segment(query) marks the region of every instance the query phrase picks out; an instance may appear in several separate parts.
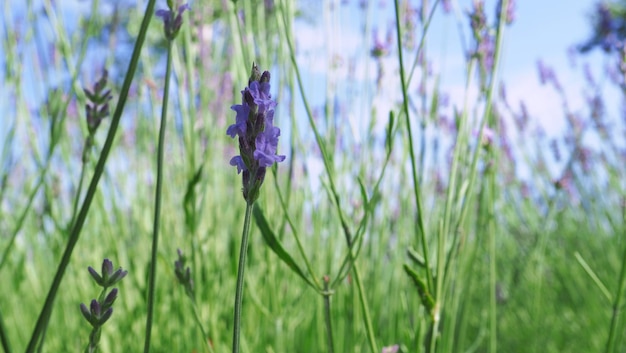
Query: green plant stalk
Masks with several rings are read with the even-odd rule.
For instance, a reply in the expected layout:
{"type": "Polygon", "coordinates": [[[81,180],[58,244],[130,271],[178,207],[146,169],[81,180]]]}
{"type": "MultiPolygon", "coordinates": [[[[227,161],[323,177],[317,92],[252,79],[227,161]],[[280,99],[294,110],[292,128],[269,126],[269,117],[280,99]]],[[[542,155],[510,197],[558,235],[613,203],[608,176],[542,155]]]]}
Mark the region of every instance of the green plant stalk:
{"type": "MultiPolygon", "coordinates": [[[[82,163],[78,187],[74,199],[71,219],[69,224],[67,226],[69,229],[73,225],[75,220],[78,209],[80,198],[84,184],[87,166],[86,158],[84,158],[82,163]]],[[[87,137],[92,139],[92,136],[87,137]]],[[[85,153],[87,152],[82,152],[85,153]]]]}
{"type": "Polygon", "coordinates": [[[9,341],[7,332],[5,328],[4,322],[2,318],[2,314],[0,311],[0,342],[5,353],[10,353],[12,352],[11,347],[9,341]]]}
{"type": "MultiPolygon", "coordinates": [[[[244,45],[245,37],[242,29],[241,28],[240,20],[237,11],[237,5],[235,1],[233,1],[232,14],[230,17],[231,21],[235,21],[236,30],[239,37],[239,42],[240,46],[241,54],[243,58],[243,63],[250,63],[248,51],[246,45],[244,45]]],[[[231,22],[231,31],[233,24],[231,22]]]]}
{"type": "Polygon", "coordinates": [[[329,184],[340,222],[349,244],[351,238],[348,226],[343,213],[340,202],[339,195],[336,188],[333,176],[333,169],[323,140],[313,118],[313,114],[305,94],[305,92],[301,76],[295,55],[295,49],[287,28],[290,28],[286,22],[286,16],[283,10],[282,16],[285,30],[286,43],[287,42],[289,49],[289,54],[296,77],[308,120],[310,126],[313,132],[322,157],[322,159],[326,173],[328,177],[329,184]]]}
{"type": "Polygon", "coordinates": [[[147,30],[153,13],[156,0],[149,0],[142,22],[136,43],[135,44],[129,65],[111,123],[107,137],[90,183],[81,209],[71,230],[66,248],[61,260],[42,309],[25,352],[30,353],[34,352],[36,344],[46,324],[46,319],[52,311],[53,304],[61,282],[71,257],[74,248],[78,240],[96,191],[98,183],[104,171],[105,164],[111,149],[129,91],[132,80],[138,64],[139,55],[144,42],[147,30]]]}
{"type": "MultiPolygon", "coordinates": [[[[496,33],[496,37],[491,77],[486,94],[486,101],[484,115],[481,123],[477,140],[479,142],[473,154],[471,163],[468,187],[465,194],[467,197],[461,208],[457,229],[461,227],[471,204],[472,192],[475,183],[479,153],[481,149],[480,142],[483,138],[484,129],[488,118],[491,114],[492,99],[495,86],[497,70],[503,38],[504,27],[506,23],[506,9],[508,5],[508,1],[504,0],[501,5],[499,26],[496,33]]],[[[490,300],[490,350],[495,352],[497,347],[496,342],[497,324],[496,319],[495,290],[495,267],[490,268],[490,274],[494,279],[490,279],[490,290],[493,296],[490,300]]],[[[446,219],[450,217],[448,204],[452,199],[449,188],[448,196],[444,213],[446,219]]],[[[467,99],[466,104],[461,121],[462,126],[465,126],[467,107],[467,99]]],[[[471,71],[468,71],[468,86],[470,79],[471,71]]],[[[495,251],[495,246],[490,246],[490,250],[495,251]]],[[[459,199],[463,199],[464,195],[460,195],[459,199]]],[[[458,133],[462,133],[461,128],[458,133]]],[[[460,145],[459,140],[456,145],[460,145]]],[[[448,225],[444,222],[444,227],[448,225]]],[[[455,159],[457,154],[455,152],[455,159]]],[[[448,261],[447,268],[450,261],[448,261]]],[[[471,62],[469,66],[471,68],[471,62]]]]}
{"type": "MultiPolygon", "coordinates": [[[[609,332],[605,352],[610,353],[615,351],[615,343],[617,335],[619,321],[621,314],[622,300],[624,289],[626,286],[626,248],[625,246],[622,258],[622,263],[617,292],[615,296],[612,309],[613,310],[609,332]]],[[[626,238],[626,205],[624,205],[624,197],[622,200],[622,216],[624,228],[624,238],[626,238]]]]}
{"type": "Polygon", "coordinates": [[[150,349],[151,332],[153,319],[156,278],[157,255],[158,249],[158,241],[161,213],[162,196],[163,174],[163,160],[164,154],[167,111],[172,61],[172,54],[173,40],[169,39],[167,47],[167,59],[163,97],[157,156],[157,172],[155,196],[155,205],[153,229],[151,258],[149,278],[149,285],[147,306],[146,331],[144,349],[144,353],[148,353],[150,349]]]}
{"type": "MultiPolygon", "coordinates": [[[[357,287],[359,297],[361,306],[361,310],[363,313],[366,327],[368,342],[370,346],[372,353],[378,353],[379,351],[375,338],[374,333],[373,326],[371,322],[371,317],[367,303],[365,292],[360,276],[360,272],[357,266],[355,257],[352,259],[353,265],[354,281],[357,287]]],[[[353,249],[349,248],[350,254],[352,254],[352,250],[353,249]]]]}
{"type": "MultiPolygon", "coordinates": [[[[435,12],[438,7],[439,0],[435,0],[435,1],[431,9],[428,17],[424,23],[422,30],[422,34],[418,48],[416,54],[418,54],[421,52],[422,48],[425,44],[427,34],[435,12]]],[[[406,83],[407,86],[410,86],[411,81],[415,71],[418,66],[420,59],[419,55],[416,55],[415,59],[412,65],[411,70],[408,76],[406,83]]]]}
{"type": "Polygon", "coordinates": [[[495,168],[498,164],[498,154],[493,147],[490,153],[493,163],[493,169],[489,170],[486,181],[488,189],[486,207],[487,213],[487,223],[489,262],[489,300],[490,334],[490,352],[497,353],[497,320],[496,281],[497,277],[496,264],[496,232],[495,213],[496,191],[497,185],[495,168]]]}
{"type": "Polygon", "coordinates": [[[238,353],[240,348],[241,315],[244,284],[244,275],[247,252],[252,210],[254,202],[250,203],[247,202],[246,207],[244,223],[242,234],[242,240],[240,248],[240,254],[239,258],[236,288],[234,313],[233,344],[232,353],[238,353]]]}
{"type": "MultiPolygon", "coordinates": [[[[286,16],[283,10],[282,16],[285,32],[286,41],[289,48],[289,54],[297,79],[298,85],[306,112],[309,124],[314,134],[317,144],[320,149],[325,170],[328,177],[329,186],[332,194],[335,206],[343,231],[355,272],[355,278],[360,277],[358,269],[356,265],[356,260],[352,255],[352,237],[347,222],[343,213],[338,193],[334,182],[332,168],[325,145],[314,121],[312,112],[308,103],[305,93],[299,68],[296,61],[294,45],[287,29],[289,27],[286,22],[286,16]]],[[[364,317],[369,343],[373,353],[378,353],[378,351],[370,318],[366,302],[362,302],[362,309],[364,309],[364,317]]],[[[364,301],[365,297],[363,286],[357,283],[360,298],[364,301]]]]}
{"type": "Polygon", "coordinates": [[[324,291],[323,295],[324,301],[324,311],[325,323],[327,334],[328,353],[334,353],[334,345],[332,325],[331,306],[330,302],[330,298],[332,294],[328,287],[329,283],[328,278],[324,278],[324,291]]]}
{"type": "MultiPolygon", "coordinates": [[[[365,203],[367,204],[366,211],[360,222],[352,242],[352,246],[354,249],[355,244],[359,242],[354,257],[358,257],[362,247],[361,247],[363,240],[362,236],[365,232],[365,227],[370,215],[374,212],[375,206],[372,201],[376,199],[379,192],[379,188],[385,174],[387,167],[389,164],[393,147],[393,139],[390,137],[395,134],[392,131],[394,130],[395,118],[392,111],[390,112],[389,123],[389,132],[388,137],[390,141],[383,166],[372,191],[372,197],[365,203]]],[[[351,268],[349,267],[350,257],[354,253],[348,253],[342,262],[337,276],[330,287],[333,288],[342,280],[346,277],[351,268]]]]}
{"type": "MultiPolygon", "coordinates": [[[[489,195],[491,198],[488,203],[488,210],[489,214],[488,221],[489,251],[490,261],[489,287],[490,295],[490,306],[489,310],[490,316],[490,352],[497,353],[497,313],[496,290],[497,273],[496,268],[496,234],[495,211],[495,205],[497,197],[496,192],[497,184],[495,170],[491,170],[488,182],[490,191],[489,195]]],[[[506,19],[508,4],[509,0],[503,0],[500,4],[499,23],[497,30],[492,71],[485,112],[480,133],[482,135],[487,120],[491,115],[491,107],[493,92],[495,89],[497,69],[503,38],[504,28],[506,24],[506,19]]],[[[498,152],[495,148],[491,148],[491,155],[494,168],[498,167],[498,152]]],[[[492,121],[493,126],[497,126],[497,123],[492,121]]],[[[482,141],[482,136],[480,136],[478,142],[482,141]]],[[[495,131],[501,132],[499,128],[495,131]]]]}
{"type": "MultiPolygon", "coordinates": [[[[584,259],[579,252],[575,251],[574,255],[576,259],[580,265],[598,287],[608,302],[614,301],[613,297],[607,288],[601,280],[589,265],[584,259]]],[[[550,219],[549,217],[545,219],[550,219]]]]}
{"type": "MultiPolygon", "coordinates": [[[[190,78],[195,77],[193,62],[193,58],[197,55],[197,50],[192,43],[191,34],[188,26],[184,26],[179,34],[182,38],[182,44],[185,52],[189,54],[184,56],[184,67],[187,78],[186,95],[183,90],[179,90],[179,102],[187,102],[184,112],[187,119],[184,140],[187,156],[188,180],[192,180],[197,172],[196,168],[196,139],[195,128],[197,121],[197,111],[191,98],[197,96],[194,80],[190,78]]],[[[191,211],[191,223],[192,229],[190,229],[189,244],[191,252],[191,263],[196,269],[198,264],[196,262],[197,258],[198,226],[198,214],[199,212],[196,201],[196,193],[194,192],[192,203],[193,207],[191,211]]]]}
{"type": "MultiPolygon", "coordinates": [[[[396,28],[399,64],[401,80],[401,85],[403,97],[403,108],[409,145],[409,152],[411,161],[413,188],[415,201],[417,208],[417,223],[418,227],[417,231],[419,234],[421,244],[426,268],[430,268],[430,264],[423,217],[423,211],[421,203],[421,196],[419,188],[419,183],[417,179],[417,168],[412,135],[408,103],[409,102],[407,88],[405,84],[405,74],[403,62],[401,38],[402,34],[400,25],[401,23],[398,0],[394,0],[394,4],[396,21],[396,28]]],[[[434,284],[431,272],[426,270],[427,284],[428,290],[432,293],[434,288],[434,284]]]]}
{"type": "MultiPolygon", "coordinates": [[[[315,284],[316,290],[320,291],[322,287],[314,272],[313,268],[308,257],[305,252],[304,247],[299,236],[295,226],[288,212],[288,208],[280,188],[276,185],[276,189],[284,216],[284,218],[289,225],[292,230],[296,244],[301,255],[305,263],[305,265],[313,283],[315,284]]],[[[275,183],[277,183],[276,177],[274,179],[275,183]]]]}
{"type": "MultiPolygon", "coordinates": [[[[421,117],[420,126],[421,133],[420,146],[418,168],[419,171],[418,182],[421,188],[424,178],[425,169],[424,167],[426,152],[426,137],[425,139],[427,124],[428,126],[427,111],[427,85],[428,75],[426,74],[428,70],[427,53],[427,45],[426,36],[424,35],[420,43],[420,52],[422,57],[421,66],[421,70],[422,74],[421,79],[421,85],[424,89],[423,94],[421,94],[421,101],[422,109],[420,113],[425,114],[421,117]]],[[[428,7],[428,0],[422,0],[421,11],[420,18],[425,27],[426,14],[428,7]]],[[[399,45],[398,50],[402,52],[402,48],[399,45]]],[[[416,55],[416,59],[419,59],[420,55],[416,55]]]]}
{"type": "Polygon", "coordinates": [[[209,337],[206,332],[202,323],[202,321],[199,314],[197,305],[194,299],[190,298],[191,300],[192,305],[194,314],[194,316],[196,323],[201,331],[203,338],[203,342],[205,343],[207,351],[210,353],[214,353],[214,352],[213,348],[209,342],[209,337]]]}

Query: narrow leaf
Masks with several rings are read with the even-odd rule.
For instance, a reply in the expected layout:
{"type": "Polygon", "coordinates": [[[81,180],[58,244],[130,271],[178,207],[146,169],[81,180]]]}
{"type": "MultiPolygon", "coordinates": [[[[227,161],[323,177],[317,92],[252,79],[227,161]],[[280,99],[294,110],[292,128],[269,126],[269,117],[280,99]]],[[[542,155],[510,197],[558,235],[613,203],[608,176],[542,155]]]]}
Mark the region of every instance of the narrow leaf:
{"type": "Polygon", "coordinates": [[[265,241],[270,248],[284,263],[307,283],[312,287],[316,288],[314,284],[309,280],[291,256],[285,249],[274,233],[271,229],[260,207],[255,204],[253,211],[253,215],[258,226],[265,241]]]}

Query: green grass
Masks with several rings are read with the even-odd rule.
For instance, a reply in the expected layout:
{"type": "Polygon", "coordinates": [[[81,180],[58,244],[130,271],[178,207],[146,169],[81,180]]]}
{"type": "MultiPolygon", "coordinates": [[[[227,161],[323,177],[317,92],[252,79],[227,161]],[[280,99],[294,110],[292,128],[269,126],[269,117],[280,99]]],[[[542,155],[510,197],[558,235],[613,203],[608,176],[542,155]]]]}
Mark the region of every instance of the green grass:
{"type": "MultiPolygon", "coordinates": [[[[466,106],[457,106],[457,134],[442,128],[437,116],[446,112],[437,100],[444,88],[435,76],[424,75],[426,64],[412,64],[418,47],[429,51],[429,27],[420,27],[412,50],[400,39],[389,51],[397,60],[402,45],[404,72],[385,70],[406,93],[390,112],[378,112],[379,107],[334,100],[339,89],[329,62],[327,92],[312,92],[300,75],[307,66],[295,54],[299,39],[293,23],[308,17],[307,2],[276,1],[272,9],[262,2],[194,1],[172,48],[172,88],[169,92],[156,274],[150,347],[152,352],[231,352],[234,302],[240,242],[246,204],[241,192],[241,177],[227,161],[238,152],[237,143],[224,133],[235,117],[229,106],[240,103],[240,91],[246,86],[252,61],[271,72],[272,95],[278,102],[276,124],[282,131],[280,153],[289,157],[274,170],[269,169],[257,203],[269,227],[253,218],[246,269],[241,330],[241,352],[378,352],[397,343],[403,352],[617,352],[625,350],[624,331],[621,310],[625,236],[623,166],[611,159],[596,159],[591,173],[576,153],[582,145],[561,143],[571,155],[563,165],[573,188],[556,188],[558,178],[541,165],[555,161],[545,141],[525,129],[516,141],[504,135],[488,146],[479,144],[481,123],[497,131],[512,127],[497,91],[498,53],[494,70],[485,70],[479,56],[467,62],[467,88],[485,87],[477,104],[465,97],[466,106]],[[194,284],[195,309],[173,271],[179,248],[185,254],[194,284]],[[360,112],[364,129],[356,138],[344,115],[334,116],[334,104],[360,112]],[[531,177],[522,181],[514,172],[515,163],[525,164],[531,177]],[[424,284],[419,290],[403,268],[406,263],[424,284]],[[373,128],[380,116],[390,117],[385,132],[373,128]],[[208,349],[194,315],[194,309],[209,339],[208,349]],[[611,300],[599,289],[589,272],[606,286],[611,300]],[[425,82],[424,96],[414,97],[418,81],[425,82]],[[505,152],[505,141],[517,153],[512,161],[505,152]],[[423,305],[425,293],[433,298],[434,307],[423,305]],[[308,105],[320,96],[326,98],[323,106],[308,105]],[[245,13],[245,23],[238,23],[237,11],[245,13]],[[408,102],[415,99],[422,107],[413,109],[408,102]],[[412,261],[409,251],[425,260],[412,261]],[[315,159],[321,174],[308,163],[315,159]],[[323,289],[325,275],[331,288],[323,289]]],[[[88,303],[101,292],[86,270],[89,265],[98,270],[105,257],[129,272],[120,283],[112,317],[102,328],[100,352],[139,352],[145,340],[157,170],[157,143],[164,82],[166,46],[160,19],[150,21],[135,74],[128,75],[126,96],[122,88],[146,6],[123,5],[110,16],[93,11],[81,15],[80,31],[68,32],[62,4],[45,1],[43,10],[27,2],[25,24],[19,25],[11,11],[2,11],[4,60],[3,90],[10,93],[9,114],[0,119],[6,125],[0,158],[0,338],[7,353],[27,348],[65,249],[72,236],[77,240],[53,303],[42,352],[83,352],[92,329],[79,310],[80,303],[88,303]],[[87,132],[83,87],[91,88],[104,67],[110,71],[111,114],[100,126],[87,164],[80,161],[87,132]],[[48,44],[54,55],[37,55],[39,65],[32,69],[23,62],[46,30],[54,36],[48,44]],[[104,167],[90,206],[84,206],[85,195],[100,162],[104,167]],[[101,155],[109,128],[111,151],[106,161],[101,155]],[[83,226],[75,227],[74,215],[88,208],[83,226]],[[124,31],[110,32],[112,22],[124,31]],[[79,188],[82,168],[86,179],[79,188]],[[40,101],[34,92],[44,92],[40,101]]],[[[359,60],[386,66],[371,55],[370,29],[366,20],[359,60]]],[[[404,20],[407,8],[396,3],[398,14],[394,40],[412,29],[404,20]]],[[[493,16],[487,16],[493,33],[506,42],[506,26],[495,27],[493,16]]],[[[427,26],[433,3],[425,7],[419,26],[427,26]]],[[[606,142],[608,156],[616,156],[617,147],[606,142]]],[[[562,138],[580,137],[572,126],[562,138]]],[[[318,7],[324,16],[335,15],[327,6],[318,7]]],[[[470,33],[467,21],[460,24],[470,33]]]]}

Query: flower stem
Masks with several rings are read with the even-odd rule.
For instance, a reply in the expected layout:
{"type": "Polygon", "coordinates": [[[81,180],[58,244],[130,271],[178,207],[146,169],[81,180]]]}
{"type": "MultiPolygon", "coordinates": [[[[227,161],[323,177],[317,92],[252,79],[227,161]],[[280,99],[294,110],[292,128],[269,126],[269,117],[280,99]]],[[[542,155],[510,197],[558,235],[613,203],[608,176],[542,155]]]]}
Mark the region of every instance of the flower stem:
{"type": "Polygon", "coordinates": [[[235,301],[234,316],[233,343],[232,353],[238,353],[239,351],[241,316],[242,303],[244,280],[244,274],[246,257],[247,253],[249,233],[251,220],[251,215],[253,203],[247,203],[244,222],[238,267],[235,301]]]}
{"type": "Polygon", "coordinates": [[[132,80],[134,76],[138,63],[140,54],[152,15],[156,1],[150,0],[148,3],[125,77],[115,111],[112,118],[108,134],[92,178],[86,193],[83,203],[70,232],[66,248],[57,269],[56,273],[37,321],[28,345],[26,349],[26,353],[31,353],[35,351],[35,347],[47,323],[47,319],[52,311],[54,301],[66,269],[68,265],[74,248],[78,240],[96,191],[101,176],[102,176],[107,159],[110,152],[126,101],[132,80]]]}
{"type": "Polygon", "coordinates": [[[6,353],[11,353],[12,351],[10,347],[10,345],[8,337],[2,317],[2,313],[0,311],[0,342],[2,347],[6,353]]]}
{"type": "Polygon", "coordinates": [[[214,351],[212,345],[211,345],[209,337],[202,323],[202,321],[200,317],[197,305],[195,301],[196,300],[191,299],[192,307],[193,307],[194,317],[197,325],[201,331],[206,348],[208,353],[214,353],[214,351]]]}
{"type": "MultiPolygon", "coordinates": [[[[614,351],[615,347],[620,316],[621,316],[622,298],[626,285],[626,249],[625,247],[622,259],[622,265],[619,278],[618,287],[614,301],[609,333],[605,352],[609,353],[614,351]]],[[[622,199],[622,218],[625,225],[626,223],[626,203],[625,199],[622,199]]]]}
{"type": "Polygon", "coordinates": [[[157,252],[158,248],[158,240],[160,221],[162,194],[163,172],[163,160],[165,140],[166,123],[169,92],[169,85],[171,73],[172,51],[172,40],[168,40],[167,55],[167,59],[163,97],[157,156],[157,173],[155,197],[155,208],[153,228],[152,247],[149,282],[148,303],[146,325],[146,332],[144,348],[144,353],[150,352],[150,343],[154,306],[154,299],[156,279],[157,252]]]}
{"type": "Polygon", "coordinates": [[[334,344],[332,328],[331,308],[330,303],[330,298],[333,292],[329,288],[329,278],[325,276],[324,281],[324,290],[323,294],[324,302],[324,309],[325,323],[327,331],[328,347],[328,353],[334,353],[334,344]]]}

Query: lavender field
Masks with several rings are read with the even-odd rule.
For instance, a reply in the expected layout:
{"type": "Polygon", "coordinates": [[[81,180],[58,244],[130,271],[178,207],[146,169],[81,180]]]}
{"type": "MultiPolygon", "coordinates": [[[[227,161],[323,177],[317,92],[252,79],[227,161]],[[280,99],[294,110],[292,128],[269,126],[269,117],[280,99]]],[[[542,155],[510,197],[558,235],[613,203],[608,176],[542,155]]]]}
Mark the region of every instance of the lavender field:
{"type": "Polygon", "coordinates": [[[168,1],[5,0],[0,13],[0,342],[3,352],[234,352],[266,353],[367,352],[373,353],[444,352],[626,352],[624,305],[626,271],[626,0],[555,2],[500,0],[222,0],[168,1]],[[570,6],[586,11],[573,23],[570,6]],[[570,43],[550,42],[556,36],[573,38],[570,43]]]}

